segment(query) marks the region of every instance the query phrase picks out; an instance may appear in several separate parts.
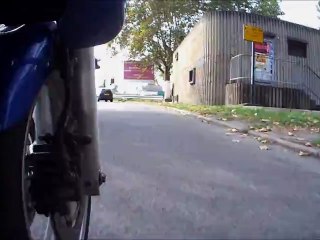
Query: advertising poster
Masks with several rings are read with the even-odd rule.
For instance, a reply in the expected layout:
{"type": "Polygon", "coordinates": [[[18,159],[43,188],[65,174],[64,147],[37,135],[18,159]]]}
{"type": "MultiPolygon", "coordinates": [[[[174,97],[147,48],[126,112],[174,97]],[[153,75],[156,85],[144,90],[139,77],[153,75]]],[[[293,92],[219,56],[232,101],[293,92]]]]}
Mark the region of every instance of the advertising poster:
{"type": "Polygon", "coordinates": [[[269,83],[273,81],[274,61],[274,54],[273,41],[270,39],[265,39],[264,43],[262,44],[255,43],[254,45],[255,55],[255,81],[258,82],[269,82],[269,83]]]}
{"type": "Polygon", "coordinates": [[[124,64],[124,80],[154,80],[154,69],[153,65],[148,66],[146,67],[141,65],[141,63],[136,61],[125,61],[124,64]]]}

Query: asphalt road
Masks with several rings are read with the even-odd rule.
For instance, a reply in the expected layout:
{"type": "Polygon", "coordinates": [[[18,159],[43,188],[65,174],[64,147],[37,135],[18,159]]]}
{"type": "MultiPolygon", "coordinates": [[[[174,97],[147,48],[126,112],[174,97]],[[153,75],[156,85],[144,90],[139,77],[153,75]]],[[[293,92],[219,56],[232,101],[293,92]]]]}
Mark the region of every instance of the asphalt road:
{"type": "Polygon", "coordinates": [[[159,108],[135,103],[104,103],[99,103],[100,150],[102,165],[110,180],[103,186],[101,196],[93,200],[92,219],[90,233],[90,239],[205,239],[219,238],[244,239],[295,239],[320,237],[320,161],[312,158],[301,157],[290,151],[274,145],[269,151],[259,150],[259,144],[254,138],[237,134],[230,136],[225,134],[225,129],[203,123],[198,120],[159,108]]]}

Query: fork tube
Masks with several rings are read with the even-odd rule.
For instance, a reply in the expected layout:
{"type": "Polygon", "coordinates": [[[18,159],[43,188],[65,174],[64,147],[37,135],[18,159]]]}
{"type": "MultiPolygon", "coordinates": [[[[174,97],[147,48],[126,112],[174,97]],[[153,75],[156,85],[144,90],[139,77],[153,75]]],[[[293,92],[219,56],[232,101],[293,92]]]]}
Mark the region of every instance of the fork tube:
{"type": "Polygon", "coordinates": [[[93,49],[92,47],[78,50],[73,50],[72,54],[73,58],[74,68],[73,76],[71,80],[71,89],[72,93],[71,96],[73,116],[77,119],[77,129],[80,134],[91,137],[91,143],[84,146],[81,150],[82,154],[81,163],[81,174],[84,193],[88,195],[99,195],[99,174],[100,166],[98,152],[98,136],[97,113],[97,106],[95,90],[95,84],[94,69],[95,71],[93,49]]]}

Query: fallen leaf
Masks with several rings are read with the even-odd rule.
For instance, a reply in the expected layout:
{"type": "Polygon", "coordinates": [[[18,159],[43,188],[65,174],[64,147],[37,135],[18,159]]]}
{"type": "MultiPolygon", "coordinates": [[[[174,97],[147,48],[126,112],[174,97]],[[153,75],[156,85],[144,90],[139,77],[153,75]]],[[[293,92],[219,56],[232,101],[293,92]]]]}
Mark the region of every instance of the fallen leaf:
{"type": "Polygon", "coordinates": [[[260,132],[268,132],[268,129],[266,128],[261,128],[257,130],[260,132]]]}
{"type": "Polygon", "coordinates": [[[249,128],[250,130],[254,130],[256,128],[254,126],[250,126],[249,128]]]}
{"type": "Polygon", "coordinates": [[[258,114],[259,113],[254,113],[254,116],[257,116],[258,114]]]}
{"type": "Polygon", "coordinates": [[[268,140],[264,139],[260,141],[263,145],[264,144],[268,143],[268,140]]]}
{"type": "Polygon", "coordinates": [[[269,147],[266,145],[263,145],[259,146],[260,150],[269,150],[269,147]]]}
{"type": "Polygon", "coordinates": [[[314,132],[318,133],[320,130],[319,128],[313,128],[309,129],[313,132],[314,132]]]}
{"type": "Polygon", "coordinates": [[[238,129],[234,128],[233,129],[232,127],[231,132],[238,132],[238,129]]]}
{"type": "Polygon", "coordinates": [[[298,131],[300,129],[298,127],[294,127],[293,130],[294,131],[298,131]]]}
{"type": "Polygon", "coordinates": [[[238,115],[234,114],[232,115],[234,118],[238,118],[238,115]]]}
{"type": "Polygon", "coordinates": [[[273,130],[272,129],[270,126],[268,126],[265,128],[269,131],[273,130]]]}
{"type": "Polygon", "coordinates": [[[232,142],[237,143],[239,143],[241,141],[237,139],[233,139],[232,142]]]}
{"type": "Polygon", "coordinates": [[[231,111],[232,113],[236,112],[236,109],[232,109],[231,111]]]}
{"type": "Polygon", "coordinates": [[[299,154],[299,156],[309,156],[310,154],[310,153],[302,151],[300,151],[299,154]]]}
{"type": "Polygon", "coordinates": [[[289,131],[288,134],[290,136],[294,136],[294,134],[293,133],[289,131]]]}
{"type": "Polygon", "coordinates": [[[274,125],[280,125],[280,123],[278,122],[273,122],[274,125]]]}
{"type": "Polygon", "coordinates": [[[312,144],[310,142],[306,142],[305,145],[305,146],[312,147],[312,144]]]}
{"type": "Polygon", "coordinates": [[[257,137],[257,139],[259,142],[263,139],[261,137],[257,137]]]}
{"type": "Polygon", "coordinates": [[[227,121],[227,119],[225,118],[220,119],[223,121],[227,121]]]}
{"type": "Polygon", "coordinates": [[[245,133],[241,135],[244,137],[247,137],[249,135],[245,133]]]}
{"type": "Polygon", "coordinates": [[[261,122],[270,122],[270,120],[268,119],[261,119],[261,122]]]}

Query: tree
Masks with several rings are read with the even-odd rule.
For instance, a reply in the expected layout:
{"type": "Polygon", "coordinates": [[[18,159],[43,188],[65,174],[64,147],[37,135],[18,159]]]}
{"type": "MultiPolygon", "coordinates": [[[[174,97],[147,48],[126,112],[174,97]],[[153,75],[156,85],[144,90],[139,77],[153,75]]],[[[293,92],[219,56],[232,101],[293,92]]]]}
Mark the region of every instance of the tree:
{"type": "Polygon", "coordinates": [[[206,2],[206,9],[211,10],[221,10],[236,11],[252,13],[260,14],[265,16],[276,17],[280,15],[284,15],[280,8],[279,4],[279,0],[209,0],[207,1],[206,2]]]}
{"type": "Polygon", "coordinates": [[[140,60],[146,64],[154,63],[158,70],[162,72],[165,80],[170,80],[170,72],[173,60],[173,53],[182,41],[191,30],[202,15],[204,11],[215,10],[232,10],[256,13],[275,17],[282,14],[277,0],[147,0],[129,0],[127,6],[127,11],[126,22],[123,30],[111,45],[115,43],[129,50],[130,58],[140,60]]]}

